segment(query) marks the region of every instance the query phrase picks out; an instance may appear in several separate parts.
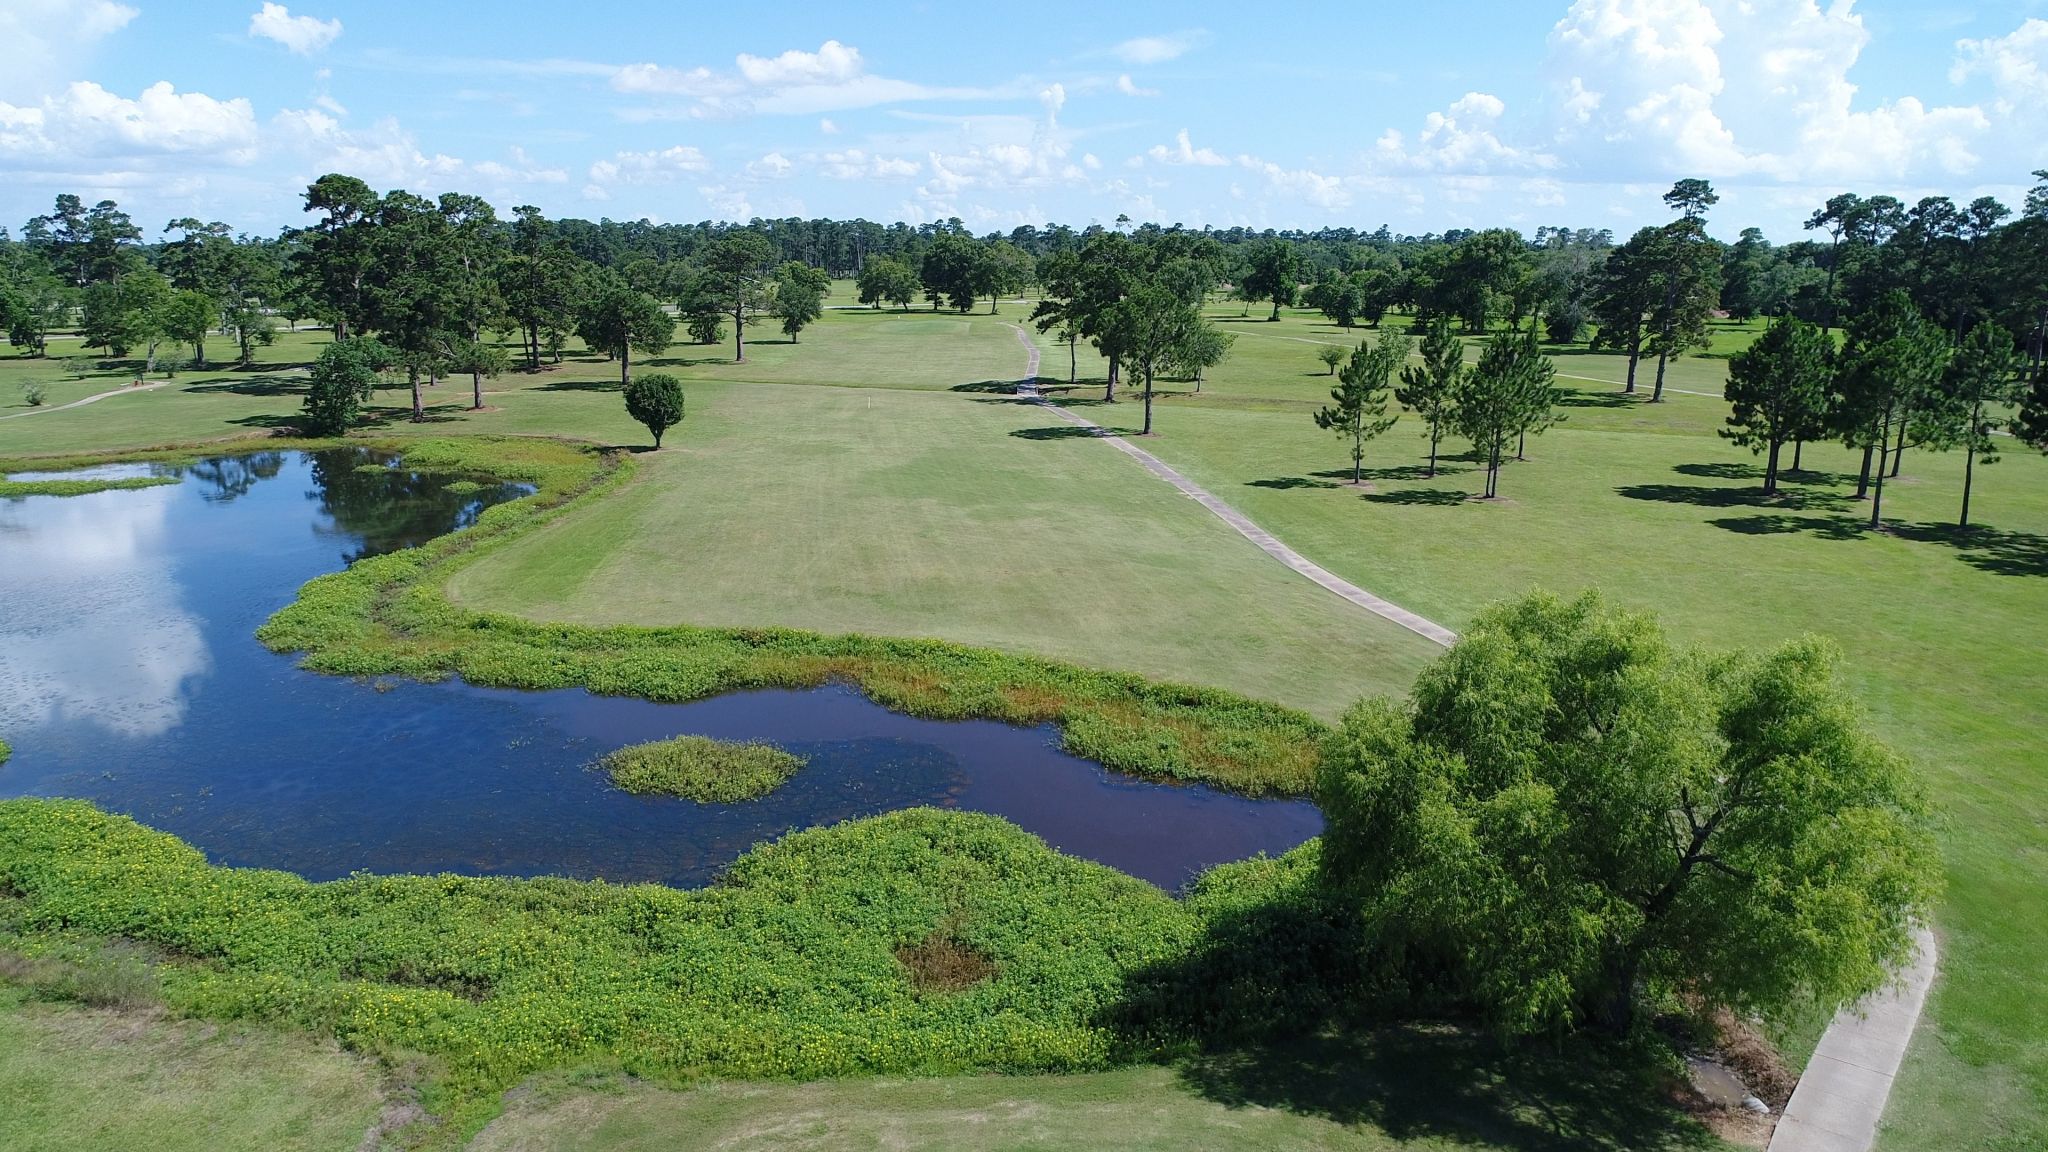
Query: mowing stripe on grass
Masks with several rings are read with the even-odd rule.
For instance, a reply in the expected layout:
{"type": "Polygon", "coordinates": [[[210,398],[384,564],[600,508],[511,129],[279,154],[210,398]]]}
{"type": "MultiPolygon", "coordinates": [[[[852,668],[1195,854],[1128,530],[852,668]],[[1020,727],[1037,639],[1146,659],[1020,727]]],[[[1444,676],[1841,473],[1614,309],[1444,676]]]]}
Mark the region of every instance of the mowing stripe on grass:
{"type": "Polygon", "coordinates": [[[1068,423],[1094,430],[1095,435],[1138,461],[1146,470],[1197,501],[1257,546],[1299,574],[1352,603],[1440,645],[1449,646],[1458,638],[1454,632],[1342,579],[1282,543],[1270,533],[1150,453],[1085,418],[1045,401],[1036,387],[1041,353],[1023,328],[1009,324],[1028,351],[1027,371],[1019,386],[1019,395],[1049,410],[1068,423]]]}

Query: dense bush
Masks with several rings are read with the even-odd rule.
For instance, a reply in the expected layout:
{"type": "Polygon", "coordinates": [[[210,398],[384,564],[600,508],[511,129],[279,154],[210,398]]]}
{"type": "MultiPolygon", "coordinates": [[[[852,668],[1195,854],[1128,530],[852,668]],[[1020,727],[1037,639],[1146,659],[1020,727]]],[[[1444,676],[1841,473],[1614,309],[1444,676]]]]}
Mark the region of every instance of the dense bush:
{"type": "Polygon", "coordinates": [[[648,1076],[816,1077],[868,1072],[935,1073],[974,1068],[1053,1070],[1100,1067],[1118,1054],[1117,1036],[1102,1023],[1129,973],[1165,964],[1198,937],[1196,916],[1156,889],[1104,866],[1065,857],[996,817],[918,809],[796,834],[743,856],[718,886],[700,891],[562,880],[360,875],[320,885],[280,872],[213,867],[179,840],[76,801],[23,800],[0,803],[0,892],[19,896],[0,921],[0,944],[31,955],[73,947],[80,938],[135,941],[176,958],[157,971],[165,1001],[178,1010],[214,1018],[268,1017],[328,1031],[360,1050],[424,1052],[445,1064],[436,1106],[474,1123],[495,1093],[540,1068],[600,1059],[648,1076]],[[896,953],[938,934],[988,960],[989,975],[956,993],[921,992],[896,953]]]}
{"type": "Polygon", "coordinates": [[[765,743],[733,743],[697,736],[682,737],[628,746],[606,755],[600,762],[614,784],[629,793],[677,796],[702,803],[730,804],[763,796],[775,790],[805,765],[806,759],[765,743]]]}

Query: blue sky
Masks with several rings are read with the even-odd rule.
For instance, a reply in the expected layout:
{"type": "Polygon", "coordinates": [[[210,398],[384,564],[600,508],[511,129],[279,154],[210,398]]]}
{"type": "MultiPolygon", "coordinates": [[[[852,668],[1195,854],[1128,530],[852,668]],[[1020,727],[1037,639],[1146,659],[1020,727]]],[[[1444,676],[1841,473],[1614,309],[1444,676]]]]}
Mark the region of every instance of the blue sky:
{"type": "Polygon", "coordinates": [[[1836,191],[2018,199],[2031,170],[2048,164],[2048,71],[2048,0],[1495,0],[1491,2],[1292,4],[498,4],[480,21],[471,6],[318,0],[287,6],[243,0],[0,0],[0,223],[16,227],[62,191],[119,199],[152,232],[173,216],[219,218],[260,232],[299,222],[297,192],[322,171],[348,171],[381,188],[477,191],[501,207],[534,202],[550,214],[668,221],[806,215],[920,221],[960,216],[981,232],[1025,223],[1142,220],[1265,227],[1347,225],[1415,233],[1493,224],[1631,227],[1665,216],[1657,197],[1679,176],[1706,175],[1723,191],[1713,230],[1728,237],[1747,224],[1791,240],[1808,210],[1836,191]]]}

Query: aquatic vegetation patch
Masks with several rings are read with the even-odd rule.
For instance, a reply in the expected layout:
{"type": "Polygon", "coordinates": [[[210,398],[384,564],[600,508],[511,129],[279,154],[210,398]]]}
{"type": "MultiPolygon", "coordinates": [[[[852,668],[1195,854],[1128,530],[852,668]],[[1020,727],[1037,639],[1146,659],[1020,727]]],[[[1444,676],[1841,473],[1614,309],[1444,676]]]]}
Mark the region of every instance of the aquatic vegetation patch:
{"type": "Polygon", "coordinates": [[[107,491],[140,489],[180,483],[178,476],[147,476],[94,479],[49,479],[26,481],[0,480],[0,498],[14,498],[34,496],[54,496],[65,497],[85,495],[107,491]]]}
{"type": "Polygon", "coordinates": [[[670,739],[628,746],[608,754],[599,763],[617,787],[637,795],[671,795],[707,804],[729,804],[759,798],[775,790],[808,763],[807,759],[766,743],[721,741],[701,736],[684,735],[670,739]]]}
{"type": "Polygon", "coordinates": [[[1134,1054],[1105,1021],[1128,976],[1185,955],[1201,932],[1197,916],[1157,889],[1105,866],[1064,856],[996,817],[919,808],[797,833],[744,855],[717,886],[697,891],[572,880],[364,875],[317,884],[283,872],[217,867],[180,840],[73,800],[0,801],[0,949],[34,959],[127,940],[168,959],[154,968],[154,987],[172,1011],[212,1019],[269,1018],[332,1035],[361,1052],[427,1055],[439,1070],[427,1102],[453,1136],[487,1120],[501,1091],[542,1069],[602,1062],[654,1079],[819,1077],[864,1073],[933,1074],[973,1069],[1062,1070],[1104,1067],[1134,1054]],[[900,958],[903,945],[937,937],[946,942],[924,977],[900,958]]]}

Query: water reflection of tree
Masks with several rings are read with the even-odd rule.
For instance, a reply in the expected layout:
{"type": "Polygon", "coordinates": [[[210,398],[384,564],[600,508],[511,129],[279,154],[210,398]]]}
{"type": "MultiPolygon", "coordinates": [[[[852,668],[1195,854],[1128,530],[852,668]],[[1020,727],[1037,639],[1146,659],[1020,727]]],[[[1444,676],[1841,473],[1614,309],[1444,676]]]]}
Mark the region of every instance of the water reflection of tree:
{"type": "Polygon", "coordinates": [[[459,482],[459,478],[440,474],[422,474],[400,467],[364,467],[385,463],[369,452],[344,449],[309,453],[315,490],[307,494],[318,501],[329,522],[315,525],[316,533],[352,538],[356,547],[342,553],[346,562],[411,547],[474,522],[483,509],[528,493],[528,486],[477,480],[459,482]]]}
{"type": "Polygon", "coordinates": [[[275,478],[283,469],[285,453],[273,451],[225,457],[211,458],[183,467],[182,474],[199,483],[202,498],[211,502],[228,503],[245,494],[259,481],[275,478]]]}

